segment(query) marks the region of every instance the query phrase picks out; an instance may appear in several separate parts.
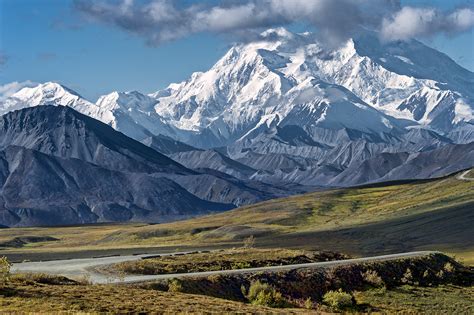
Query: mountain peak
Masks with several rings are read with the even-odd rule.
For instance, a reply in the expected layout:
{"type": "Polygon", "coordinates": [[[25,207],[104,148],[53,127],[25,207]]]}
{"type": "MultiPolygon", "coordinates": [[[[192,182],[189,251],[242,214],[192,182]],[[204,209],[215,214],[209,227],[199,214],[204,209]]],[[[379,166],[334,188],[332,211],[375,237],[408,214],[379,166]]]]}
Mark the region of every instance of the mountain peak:
{"type": "MultiPolygon", "coordinates": [[[[339,115],[348,114],[350,107],[361,114],[365,112],[375,117],[380,128],[372,128],[370,119],[358,121],[366,124],[357,128],[357,123],[349,126],[360,131],[385,130],[397,125],[423,125],[444,132],[453,128],[459,120],[465,121],[472,106],[469,99],[472,92],[468,87],[472,81],[470,72],[457,66],[452,60],[417,41],[386,43],[380,41],[377,32],[368,32],[347,41],[345,45],[335,49],[328,49],[317,41],[313,34],[295,34],[281,27],[262,32],[258,40],[233,46],[209,71],[194,73],[188,80],[152,95],[158,100],[156,111],[175,127],[188,132],[210,132],[222,142],[213,145],[221,145],[239,138],[257,126],[264,116],[277,113],[282,119],[295,108],[308,108],[308,97],[314,99],[312,110],[323,113],[326,108],[338,109],[339,115]],[[433,90],[432,102],[425,108],[418,103],[424,99],[424,94],[417,96],[426,89],[433,90]],[[342,90],[348,99],[321,103],[317,101],[329,96],[333,97],[342,90]],[[452,89],[454,97],[441,103],[435,96],[452,89]],[[393,120],[372,111],[370,107],[397,118],[393,120]],[[413,118],[415,112],[427,118],[422,121],[413,118]],[[413,121],[396,123],[396,119],[407,119],[413,121]],[[467,97],[467,101],[462,103],[457,99],[467,97]],[[340,105],[326,107],[331,103],[340,105]],[[314,80],[322,84],[311,84],[314,80]],[[422,60],[425,54],[429,60],[422,60]]],[[[329,121],[327,117],[313,117],[318,121],[329,121]]],[[[330,117],[336,122],[340,117],[330,117]]],[[[348,128],[347,124],[337,126],[348,128]]]]}
{"type": "Polygon", "coordinates": [[[76,92],[56,82],[46,82],[33,87],[26,87],[18,91],[2,102],[0,104],[0,114],[4,114],[11,111],[28,107],[32,107],[42,105],[67,106],[75,108],[75,109],[88,115],[92,115],[97,114],[98,108],[94,104],[83,98],[76,92]]]}
{"type": "Polygon", "coordinates": [[[51,81],[49,81],[39,85],[37,86],[43,88],[41,89],[50,90],[62,90],[70,92],[72,94],[77,94],[78,96],[78,93],[74,91],[59,83],[51,81]]]}
{"type": "MultiPolygon", "coordinates": [[[[66,105],[102,121],[138,140],[159,134],[164,134],[182,141],[205,147],[228,145],[252,131],[262,129],[269,117],[279,117],[277,124],[286,121],[285,117],[291,113],[305,121],[309,126],[327,126],[369,132],[387,131],[397,126],[419,125],[446,134],[464,122],[471,123],[474,116],[473,73],[459,66],[445,55],[415,40],[386,43],[381,42],[377,33],[368,31],[349,40],[341,47],[330,49],[319,43],[312,33],[298,34],[283,28],[266,29],[255,41],[235,45],[207,71],[194,73],[185,81],[169,85],[166,89],[147,95],[135,91],[110,93],[99,98],[95,105],[86,101],[75,92],[57,83],[47,82],[36,87],[21,90],[9,101],[0,103],[0,112],[29,106],[44,105],[66,105]],[[349,113],[360,113],[360,119],[356,122],[349,113]],[[311,121],[301,118],[311,111],[311,121]]],[[[301,123],[292,119],[297,126],[301,123]]]]}
{"type": "Polygon", "coordinates": [[[39,101],[51,100],[63,97],[67,97],[82,98],[78,93],[67,87],[55,82],[46,82],[33,87],[26,87],[12,95],[12,98],[22,99],[36,99],[39,106],[39,101]]]}
{"type": "Polygon", "coordinates": [[[40,151],[46,154],[58,156],[64,158],[76,158],[105,167],[109,167],[115,162],[113,169],[135,172],[167,172],[188,173],[191,172],[177,163],[152,149],[134,140],[115,130],[110,126],[77,111],[68,106],[50,106],[46,105],[26,108],[8,113],[0,118],[0,149],[14,145],[40,151]]]}
{"type": "Polygon", "coordinates": [[[110,110],[115,110],[121,108],[124,110],[134,110],[138,109],[145,110],[152,110],[157,101],[152,97],[141,93],[136,91],[121,92],[115,91],[101,97],[97,100],[96,105],[102,108],[110,110]]]}

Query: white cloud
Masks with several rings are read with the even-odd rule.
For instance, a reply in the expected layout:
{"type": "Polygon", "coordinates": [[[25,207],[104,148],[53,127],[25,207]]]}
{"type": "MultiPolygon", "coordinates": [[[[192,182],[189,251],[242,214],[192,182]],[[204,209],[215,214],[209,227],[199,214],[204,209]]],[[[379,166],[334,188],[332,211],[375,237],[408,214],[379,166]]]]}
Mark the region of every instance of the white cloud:
{"type": "Polygon", "coordinates": [[[9,97],[20,90],[26,87],[33,87],[38,85],[39,84],[34,82],[27,80],[29,81],[17,82],[17,81],[9,83],[2,85],[0,85],[0,101],[5,99],[9,97]]]}
{"type": "Polygon", "coordinates": [[[474,10],[467,8],[457,10],[451,13],[445,13],[433,8],[426,8],[404,7],[390,17],[384,19],[382,23],[381,36],[386,40],[405,40],[410,38],[432,36],[440,33],[453,34],[467,31],[474,27],[474,10]]]}
{"type": "Polygon", "coordinates": [[[406,39],[416,36],[426,36],[437,32],[454,33],[473,28],[473,10],[467,8],[448,13],[429,8],[402,7],[399,0],[256,0],[226,1],[222,4],[213,4],[207,0],[191,5],[186,5],[177,1],[165,0],[136,1],[128,0],[117,1],[107,0],[75,0],[75,8],[89,19],[112,25],[126,31],[144,37],[149,44],[154,45],[203,32],[244,34],[252,38],[263,29],[287,25],[293,23],[306,23],[316,27],[321,37],[331,44],[336,45],[353,36],[362,29],[381,30],[384,38],[389,40],[406,39]]]}
{"type": "Polygon", "coordinates": [[[456,30],[457,31],[465,31],[473,27],[474,25],[474,9],[465,8],[456,11],[451,14],[447,17],[448,23],[449,24],[453,26],[456,30]]]}

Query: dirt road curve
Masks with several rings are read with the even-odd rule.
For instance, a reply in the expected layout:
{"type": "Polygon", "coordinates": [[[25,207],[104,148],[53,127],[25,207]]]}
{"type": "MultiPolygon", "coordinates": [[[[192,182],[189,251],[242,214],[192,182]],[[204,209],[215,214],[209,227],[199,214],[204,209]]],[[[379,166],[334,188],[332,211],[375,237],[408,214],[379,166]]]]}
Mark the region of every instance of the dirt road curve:
{"type": "Polygon", "coordinates": [[[470,181],[474,181],[474,178],[470,177],[466,177],[471,171],[472,170],[468,170],[462,173],[457,176],[457,179],[461,180],[470,181]]]}
{"type": "MultiPolygon", "coordinates": [[[[356,263],[393,260],[404,258],[410,258],[424,256],[436,253],[431,251],[418,251],[416,252],[411,252],[385,255],[344,260],[277,266],[230,270],[202,272],[173,274],[151,275],[127,275],[123,277],[114,277],[108,276],[92,271],[92,267],[121,262],[138,260],[150,255],[124,256],[120,256],[97,258],[81,259],[61,260],[42,262],[26,262],[13,264],[12,269],[13,272],[22,273],[30,272],[37,273],[46,273],[50,274],[61,275],[72,278],[85,277],[89,278],[93,283],[133,283],[174,278],[193,277],[205,277],[218,274],[232,274],[260,272],[271,272],[304,268],[325,268],[356,263]]],[[[166,255],[172,255],[177,253],[163,254],[166,255]]]]}

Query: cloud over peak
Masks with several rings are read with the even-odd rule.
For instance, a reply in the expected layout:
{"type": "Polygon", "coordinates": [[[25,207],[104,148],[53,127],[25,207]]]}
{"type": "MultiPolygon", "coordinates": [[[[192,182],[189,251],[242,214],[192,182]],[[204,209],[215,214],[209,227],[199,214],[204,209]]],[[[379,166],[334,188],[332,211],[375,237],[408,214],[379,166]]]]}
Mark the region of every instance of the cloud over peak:
{"type": "Polygon", "coordinates": [[[0,102],[11,96],[15,93],[26,87],[33,87],[38,85],[39,84],[34,82],[27,80],[29,81],[17,82],[17,81],[9,83],[2,85],[0,85],[0,102]]]}
{"type": "Polygon", "coordinates": [[[402,7],[399,0],[258,0],[226,1],[222,4],[214,4],[204,1],[186,5],[180,1],[162,0],[134,1],[135,0],[110,1],[74,0],[74,7],[88,19],[108,24],[142,37],[151,45],[157,45],[194,34],[207,32],[221,34],[244,34],[251,36],[266,28],[283,26],[295,23],[304,23],[315,27],[321,39],[332,45],[336,45],[353,36],[362,29],[379,30],[384,40],[401,40],[440,33],[453,34],[470,30],[474,24],[474,10],[470,8],[459,9],[451,12],[444,12],[431,8],[402,7]]]}
{"type": "Polygon", "coordinates": [[[448,13],[442,12],[433,8],[426,8],[404,7],[390,17],[383,19],[381,33],[383,39],[390,40],[404,40],[415,37],[433,36],[439,33],[444,33],[449,35],[470,30],[474,25],[474,10],[469,8],[464,8],[448,13]]]}

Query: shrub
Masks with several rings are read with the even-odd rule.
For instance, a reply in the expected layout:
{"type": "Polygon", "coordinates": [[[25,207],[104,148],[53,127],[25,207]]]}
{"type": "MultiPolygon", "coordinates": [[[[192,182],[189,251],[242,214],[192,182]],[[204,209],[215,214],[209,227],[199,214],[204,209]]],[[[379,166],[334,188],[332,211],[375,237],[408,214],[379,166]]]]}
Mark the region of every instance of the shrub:
{"type": "Polygon", "coordinates": [[[381,287],[384,285],[384,281],[382,279],[375,270],[367,270],[366,272],[362,273],[362,276],[365,282],[374,286],[375,287],[381,287]]]}
{"type": "Polygon", "coordinates": [[[448,262],[444,265],[443,270],[447,273],[451,273],[455,271],[455,267],[449,262],[448,262]]]}
{"type": "Polygon", "coordinates": [[[436,277],[440,279],[444,279],[445,275],[444,271],[442,270],[440,270],[437,274],[436,272],[436,277]]]}
{"type": "Polygon", "coordinates": [[[256,241],[254,236],[252,235],[250,236],[245,239],[244,238],[243,247],[246,248],[253,248],[255,244],[256,241]]]}
{"type": "Polygon", "coordinates": [[[329,291],[323,295],[323,302],[327,305],[336,310],[340,310],[349,307],[353,305],[353,300],[352,295],[339,289],[338,291],[329,291]]]}
{"type": "Polygon", "coordinates": [[[386,294],[387,290],[386,286],[380,286],[382,287],[378,287],[372,290],[373,294],[376,296],[384,296],[386,294]]]}
{"type": "Polygon", "coordinates": [[[283,307],[287,304],[285,300],[282,296],[280,292],[279,292],[274,288],[268,284],[259,282],[261,281],[256,281],[251,284],[248,291],[247,298],[252,304],[273,307],[283,307]]]}
{"type": "Polygon", "coordinates": [[[243,269],[250,268],[252,267],[250,263],[248,262],[232,262],[231,265],[231,269],[243,269]]]}
{"type": "Polygon", "coordinates": [[[224,280],[224,276],[221,274],[212,274],[214,275],[210,275],[206,278],[211,282],[214,283],[218,283],[222,281],[223,278],[224,280]]]}
{"type": "Polygon", "coordinates": [[[171,292],[183,292],[183,287],[181,281],[178,279],[171,279],[168,283],[168,291],[171,292]]]}
{"type": "Polygon", "coordinates": [[[304,307],[307,309],[312,309],[314,308],[314,304],[311,298],[312,297],[308,297],[305,301],[304,303],[304,307]]]}
{"type": "Polygon", "coordinates": [[[11,264],[8,260],[7,257],[4,256],[0,258],[0,285],[4,285],[9,281],[10,277],[10,272],[11,264]]]}
{"type": "Polygon", "coordinates": [[[402,283],[409,284],[413,282],[413,276],[411,270],[408,268],[407,268],[401,280],[402,283]]]}

